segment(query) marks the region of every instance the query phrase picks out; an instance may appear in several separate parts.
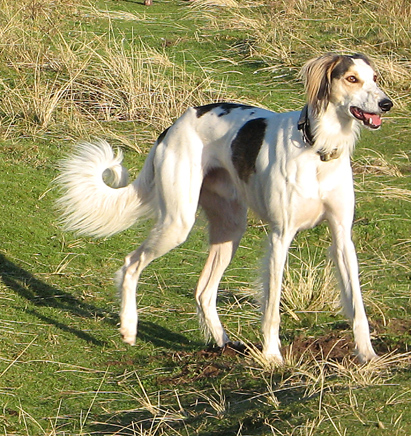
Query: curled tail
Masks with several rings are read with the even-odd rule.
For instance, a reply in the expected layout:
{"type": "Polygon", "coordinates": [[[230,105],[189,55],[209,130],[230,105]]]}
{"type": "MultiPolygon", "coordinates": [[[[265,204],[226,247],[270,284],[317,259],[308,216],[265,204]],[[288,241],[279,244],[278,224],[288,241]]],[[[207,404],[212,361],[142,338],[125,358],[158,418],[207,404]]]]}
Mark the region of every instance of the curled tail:
{"type": "Polygon", "coordinates": [[[60,163],[60,174],[56,180],[62,191],[62,195],[57,201],[57,206],[61,214],[61,222],[65,230],[74,231],[79,234],[100,237],[109,236],[122,231],[133,225],[138,219],[147,218],[153,215],[155,198],[153,187],[154,183],[153,168],[153,152],[149,155],[143,168],[137,179],[128,185],[128,172],[121,164],[123,156],[120,150],[116,156],[108,142],[102,140],[95,143],[82,142],[78,144],[73,154],[60,163]]]}

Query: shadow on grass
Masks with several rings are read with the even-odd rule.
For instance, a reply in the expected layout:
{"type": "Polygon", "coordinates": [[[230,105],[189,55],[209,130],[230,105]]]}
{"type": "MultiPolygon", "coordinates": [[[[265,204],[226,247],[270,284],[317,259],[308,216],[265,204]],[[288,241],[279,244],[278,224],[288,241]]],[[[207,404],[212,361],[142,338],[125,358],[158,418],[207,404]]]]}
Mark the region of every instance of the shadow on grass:
{"type": "MultiPolygon", "coordinates": [[[[105,346],[109,343],[104,340],[98,339],[88,332],[69,325],[70,321],[62,322],[63,317],[59,314],[57,319],[36,309],[41,307],[54,308],[80,318],[92,319],[99,317],[106,323],[112,326],[114,331],[117,327],[118,316],[97,306],[80,300],[71,294],[48,284],[38,279],[34,275],[7,259],[4,255],[0,254],[0,279],[6,286],[31,303],[34,307],[24,308],[25,313],[35,317],[45,323],[54,326],[63,331],[74,335],[80,339],[98,346],[105,346]]],[[[199,345],[191,342],[184,336],[149,321],[141,321],[139,325],[138,339],[153,344],[154,346],[179,351],[192,348],[199,345]]]]}
{"type": "MultiPolygon", "coordinates": [[[[227,409],[220,414],[207,403],[207,399],[194,393],[199,386],[191,381],[192,393],[179,393],[179,402],[174,408],[169,410],[159,407],[156,414],[156,403],[153,396],[154,413],[150,413],[137,405],[135,411],[128,411],[114,416],[104,415],[96,416],[95,421],[90,423],[88,429],[91,434],[110,436],[163,435],[231,436],[246,435],[260,436],[274,434],[270,426],[270,417],[277,415],[276,423],[279,432],[275,434],[284,434],[291,427],[298,428],[304,425],[304,415],[291,416],[290,410],[307,410],[313,402],[318,402],[319,393],[304,398],[304,388],[291,388],[289,392],[278,395],[278,399],[283,402],[284,411],[276,411],[275,407],[266,402],[266,386],[263,381],[254,380],[252,385],[245,380],[244,372],[238,374],[237,379],[244,383],[241,391],[233,392],[232,388],[223,391],[227,409]]],[[[213,377],[206,386],[206,379],[201,385],[201,391],[216,396],[211,387],[216,381],[213,377]]],[[[221,384],[226,375],[217,380],[221,384]]]]}
{"type": "MultiPolygon", "coordinates": [[[[0,279],[6,286],[37,307],[46,307],[55,308],[79,317],[90,318],[98,315],[105,316],[105,321],[115,326],[115,322],[112,315],[93,305],[80,301],[70,294],[54,287],[40,280],[24,269],[7,259],[4,255],[0,254],[0,279]]],[[[86,332],[54,318],[46,315],[35,309],[29,307],[23,310],[26,313],[35,317],[47,324],[53,325],[65,332],[72,334],[85,341],[99,346],[106,345],[106,342],[98,339],[86,332]]]]}
{"type": "Polygon", "coordinates": [[[145,342],[151,343],[156,347],[168,349],[174,351],[191,351],[196,349],[200,349],[204,347],[204,342],[193,342],[188,340],[187,337],[179,333],[174,332],[153,322],[144,320],[139,320],[138,329],[138,340],[141,340],[145,342]]]}

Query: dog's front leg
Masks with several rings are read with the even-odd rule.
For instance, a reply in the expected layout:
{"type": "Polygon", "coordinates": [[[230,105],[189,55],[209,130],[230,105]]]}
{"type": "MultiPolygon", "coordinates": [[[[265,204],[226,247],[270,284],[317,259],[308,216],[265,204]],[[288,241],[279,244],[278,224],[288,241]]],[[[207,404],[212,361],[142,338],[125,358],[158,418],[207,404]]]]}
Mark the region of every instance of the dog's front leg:
{"type": "Polygon", "coordinates": [[[330,222],[333,238],[333,244],[331,248],[331,254],[336,266],[341,289],[342,303],[346,314],[352,323],[357,356],[361,363],[367,362],[377,357],[373,349],[371,342],[368,321],[366,315],[361,293],[359,278],[358,263],[354,245],[351,238],[351,226],[348,227],[340,223],[330,222]]]}
{"type": "Polygon", "coordinates": [[[267,258],[266,275],[264,282],[264,292],[262,304],[262,329],[264,342],[263,347],[263,356],[270,362],[277,364],[281,364],[283,360],[281,355],[280,348],[279,330],[280,322],[280,301],[283,273],[289,247],[294,235],[283,234],[285,232],[273,232],[269,237],[269,250],[267,258]]]}

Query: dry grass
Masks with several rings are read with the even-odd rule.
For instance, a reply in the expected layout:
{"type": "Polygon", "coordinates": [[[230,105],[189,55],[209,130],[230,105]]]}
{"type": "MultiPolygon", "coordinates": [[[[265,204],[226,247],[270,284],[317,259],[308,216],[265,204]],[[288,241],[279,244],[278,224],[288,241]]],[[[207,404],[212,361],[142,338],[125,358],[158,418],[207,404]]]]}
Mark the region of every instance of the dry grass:
{"type": "Polygon", "coordinates": [[[300,312],[306,313],[309,312],[334,311],[339,305],[339,292],[337,288],[337,283],[330,262],[322,261],[317,264],[309,258],[305,259],[299,256],[300,268],[291,268],[287,266],[285,270],[281,304],[284,311],[297,321],[301,320],[298,314],[300,312]]]}
{"type": "Polygon", "coordinates": [[[278,383],[274,391],[272,386],[267,389],[267,394],[276,398],[279,392],[296,386],[304,388],[305,392],[304,397],[311,397],[325,390],[330,390],[338,388],[352,388],[382,385],[389,382],[393,373],[402,369],[409,368],[411,361],[411,353],[388,353],[366,364],[359,364],[349,356],[343,359],[333,359],[326,355],[314,355],[309,348],[299,357],[295,356],[290,346],[284,354],[284,362],[277,365],[267,361],[260,350],[252,345],[249,349],[250,357],[248,369],[254,374],[258,373],[266,380],[268,375],[278,374],[279,372],[283,374],[282,381],[278,383]]]}
{"type": "Polygon", "coordinates": [[[326,0],[312,2],[301,0],[268,2],[264,5],[258,3],[249,8],[250,2],[246,0],[229,0],[237,5],[225,9],[221,14],[221,8],[211,1],[197,0],[194,4],[194,14],[199,7],[203,14],[206,5],[206,13],[210,26],[215,28],[238,29],[244,33],[242,45],[235,48],[252,61],[257,59],[265,63],[264,69],[279,73],[289,71],[296,73],[306,60],[329,51],[349,53],[364,52],[372,58],[381,74],[383,88],[388,88],[398,108],[405,109],[411,100],[408,85],[411,79],[410,56],[411,38],[409,30],[411,25],[411,9],[409,3],[405,0],[394,2],[387,0],[380,2],[369,0],[360,3],[344,5],[326,0]]]}
{"type": "MultiPolygon", "coordinates": [[[[110,121],[139,121],[159,133],[189,106],[230,98],[223,83],[213,80],[211,70],[205,70],[193,76],[163,50],[150,47],[137,38],[127,42],[111,29],[103,36],[79,30],[68,39],[64,33],[64,22],[68,16],[77,16],[85,20],[99,19],[141,21],[148,19],[143,14],[108,12],[82,6],[80,0],[31,1],[23,3],[0,0],[0,56],[3,74],[0,80],[0,138],[5,139],[50,133],[55,137],[87,137],[98,132],[133,147],[134,142],[117,130],[111,130],[110,121]]],[[[298,0],[271,2],[224,0],[194,0],[191,13],[208,17],[210,26],[241,30],[245,39],[233,49],[243,48],[247,60],[262,60],[267,69],[296,72],[307,58],[319,54],[327,43],[308,37],[319,23],[324,34],[332,35],[331,50],[370,52],[383,76],[383,85],[393,91],[397,104],[409,105],[410,61],[410,3],[405,0],[366,1],[340,10],[341,4],[324,0],[313,2],[298,0]]],[[[393,371],[410,367],[410,354],[386,355],[367,365],[358,365],[348,358],[341,361],[313,354],[309,349],[298,357],[290,346],[285,352],[283,365],[277,367],[266,361],[258,348],[250,345],[244,367],[248,377],[257,382],[259,393],[237,387],[243,396],[254,396],[261,404],[273,408],[266,418],[266,426],[273,435],[304,436],[320,434],[323,425],[332,424],[335,434],[350,434],[338,421],[349,414],[361,421],[356,395],[359,387],[388,384],[393,371]],[[318,397],[318,411],[295,428],[278,430],[279,413],[287,414],[288,403],[280,398],[285,391],[289,398],[311,400],[318,397]],[[350,403],[333,404],[334,396],[325,395],[339,390],[350,393],[350,403]]],[[[120,426],[110,434],[141,436],[180,435],[203,431],[185,424],[194,415],[194,426],[200,421],[193,411],[198,403],[205,406],[210,419],[221,420],[232,412],[229,395],[223,384],[233,370],[230,363],[224,377],[207,390],[190,386],[189,391],[162,391],[146,386],[132,368],[129,376],[114,377],[110,381],[114,399],[107,407],[103,384],[112,374],[99,374],[99,383],[88,408],[77,417],[79,433],[85,436],[95,408],[106,408],[111,416],[131,413],[135,416],[129,426],[120,426]],[[128,398],[131,410],[116,409],[117,395],[128,398]]],[[[317,253],[308,256],[297,249],[291,263],[298,265],[286,269],[282,304],[283,311],[299,322],[301,312],[335,311],[340,299],[330,264],[317,260],[317,253]]],[[[253,293],[239,281],[234,285],[242,287],[239,297],[233,297],[225,314],[233,325],[236,316],[239,328],[233,336],[242,336],[242,330],[259,329],[259,317],[253,293]]],[[[401,163],[386,160],[383,155],[371,151],[355,162],[356,173],[365,176],[403,177],[401,163]]],[[[48,427],[20,407],[21,434],[30,434],[29,426],[34,426],[44,435],[64,434],[66,422],[59,409],[48,427]]],[[[367,181],[367,193],[385,198],[411,202],[411,192],[405,184],[401,187],[367,181]]],[[[0,377],[5,377],[26,351],[25,347],[22,352],[7,360],[0,377]]],[[[68,253],[50,274],[64,274],[73,257],[68,253]]],[[[407,401],[401,393],[387,400],[387,406],[407,401]]],[[[144,368],[144,378],[156,380],[159,374],[144,368]]],[[[395,265],[392,260],[380,258],[378,268],[395,265]]],[[[169,308],[143,309],[152,314],[157,310],[168,317],[169,308]]],[[[401,260],[401,268],[409,268],[409,256],[401,260]]],[[[237,434],[249,434],[240,421],[237,434]]],[[[410,239],[401,242],[409,255],[410,239]]],[[[381,301],[369,301],[378,311],[381,301]]],[[[409,155],[398,158],[409,165],[409,155]]],[[[395,425],[401,429],[400,415],[395,425]]],[[[5,435],[16,434],[4,429],[5,435]]],[[[10,298],[0,295],[2,301],[10,298]]]]}
{"type": "Polygon", "coordinates": [[[34,64],[35,78],[33,86],[23,86],[26,82],[25,74],[16,69],[17,76],[12,86],[3,81],[4,96],[0,102],[0,110],[3,114],[3,137],[7,137],[20,128],[35,134],[40,130],[48,129],[54,124],[60,126],[63,122],[67,122],[72,135],[79,135],[94,123],[119,120],[131,120],[151,125],[155,130],[160,131],[170,124],[189,106],[220,99],[223,86],[214,82],[206,75],[202,78],[194,77],[176,65],[163,53],[147,47],[137,41],[133,41],[126,48],[120,40],[112,40],[112,44],[103,46],[96,40],[92,45],[82,40],[80,50],[72,51],[71,65],[63,66],[62,57],[67,54],[65,46],[57,47],[63,51],[55,53],[54,64],[65,70],[65,74],[57,73],[51,80],[39,57],[34,64]]]}
{"type": "Polygon", "coordinates": [[[88,16],[90,16],[94,18],[98,18],[111,20],[132,21],[145,21],[149,19],[145,13],[143,14],[133,12],[121,11],[114,11],[106,9],[106,10],[96,8],[96,7],[92,5],[84,8],[87,12],[88,16]]]}
{"type": "Polygon", "coordinates": [[[378,175],[388,176],[398,178],[404,177],[399,167],[392,159],[388,160],[380,153],[374,150],[364,149],[363,151],[369,154],[355,160],[353,163],[353,170],[354,174],[360,175],[365,175],[370,174],[380,176],[378,175]]]}
{"type": "MultiPolygon", "coordinates": [[[[358,192],[362,192],[371,197],[377,197],[382,198],[386,200],[397,200],[407,202],[411,202],[411,190],[407,187],[393,186],[386,182],[371,181],[363,182],[365,181],[356,183],[356,188],[358,192]]],[[[405,186],[407,186],[406,183],[405,181],[405,186]]]]}
{"type": "MultiPolygon", "coordinates": [[[[222,8],[236,8],[243,7],[245,6],[241,4],[236,0],[193,0],[191,3],[191,8],[195,10],[200,9],[202,10],[211,8],[215,7],[222,8]]],[[[249,6],[252,2],[248,2],[249,6]]]]}
{"type": "Polygon", "coordinates": [[[390,186],[382,186],[377,192],[379,197],[383,198],[387,200],[399,200],[409,202],[411,202],[411,191],[410,189],[394,187],[390,186]]]}
{"type": "MultiPolygon", "coordinates": [[[[265,404],[270,404],[279,416],[292,395],[298,395],[301,405],[310,400],[317,404],[317,409],[312,405],[311,418],[298,428],[294,428],[289,432],[283,433],[278,431],[278,419],[267,423],[272,429],[273,434],[290,435],[298,434],[303,435],[323,434],[324,425],[331,424],[337,434],[345,435],[350,433],[340,424],[348,417],[359,421],[361,426],[369,425],[370,410],[366,410],[367,402],[358,398],[362,388],[373,386],[378,387],[390,384],[391,377],[399,370],[409,368],[411,358],[410,353],[385,355],[365,365],[359,365],[349,358],[341,360],[329,360],[326,355],[322,359],[311,354],[309,350],[298,359],[289,354],[285,355],[284,364],[280,366],[267,365],[261,354],[255,348],[249,368],[250,377],[264,379],[266,386],[266,393],[258,395],[256,399],[265,404]],[[342,391],[346,393],[345,399],[341,394],[342,391]],[[278,377],[279,373],[283,375],[279,381],[278,377]]],[[[380,416],[385,416],[385,410],[396,404],[409,403],[409,391],[401,390],[396,394],[391,395],[384,404],[380,404],[378,411],[380,416]]],[[[384,424],[379,419],[371,425],[385,428],[384,424]]],[[[401,432],[401,418],[397,418],[399,434],[406,434],[401,432]]],[[[375,411],[375,405],[371,399],[370,409],[375,411]]]]}
{"type": "MultiPolygon", "coordinates": [[[[49,129],[55,133],[64,129],[65,134],[76,137],[93,134],[95,125],[101,132],[102,124],[108,121],[136,121],[150,126],[158,132],[169,126],[188,107],[229,97],[223,92],[224,84],[215,82],[208,73],[190,74],[181,66],[168,57],[164,51],[152,48],[144,44],[137,38],[130,40],[110,29],[104,38],[79,30],[69,41],[57,27],[46,39],[43,33],[36,30],[37,21],[24,21],[25,8],[11,8],[8,2],[4,2],[7,6],[3,12],[4,25],[1,29],[4,42],[0,56],[8,70],[7,78],[0,80],[2,95],[0,99],[0,125],[2,138],[6,139],[23,131],[27,134],[36,135],[49,129]]],[[[39,4],[37,9],[44,14],[53,12],[39,4]]]]}

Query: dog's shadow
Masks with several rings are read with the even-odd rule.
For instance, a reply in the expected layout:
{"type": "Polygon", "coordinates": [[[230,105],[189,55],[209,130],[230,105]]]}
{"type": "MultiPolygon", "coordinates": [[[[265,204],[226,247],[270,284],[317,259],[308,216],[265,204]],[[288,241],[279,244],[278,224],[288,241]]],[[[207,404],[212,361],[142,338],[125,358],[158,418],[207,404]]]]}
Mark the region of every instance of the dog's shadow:
{"type": "Polygon", "coordinates": [[[65,317],[61,315],[61,311],[77,317],[89,318],[97,316],[103,316],[105,321],[115,326],[115,320],[113,315],[93,305],[80,300],[69,293],[50,285],[34,276],[30,272],[9,260],[4,255],[0,254],[0,280],[11,290],[21,297],[27,300],[30,304],[24,309],[25,313],[34,317],[47,324],[53,325],[65,332],[72,334],[85,341],[97,345],[105,345],[105,341],[99,340],[91,334],[85,331],[76,328],[63,321],[65,317]],[[50,315],[46,315],[44,310],[39,309],[43,307],[55,308],[60,313],[56,316],[50,315]]]}
{"type": "MultiPolygon", "coordinates": [[[[103,339],[99,339],[88,331],[79,329],[70,324],[69,317],[67,323],[61,312],[76,317],[94,320],[97,316],[102,322],[107,323],[116,331],[119,319],[118,314],[86,302],[67,292],[50,285],[36,277],[28,271],[10,260],[0,253],[0,280],[7,287],[21,297],[27,300],[30,304],[20,310],[48,325],[53,325],[62,331],[73,335],[86,342],[99,346],[107,346],[108,342],[103,339]],[[56,315],[52,315],[41,309],[45,307],[57,309],[56,315]]],[[[152,322],[142,321],[139,325],[139,340],[152,343],[156,346],[168,349],[180,350],[196,346],[184,336],[180,334],[159,326],[152,322]]]]}

